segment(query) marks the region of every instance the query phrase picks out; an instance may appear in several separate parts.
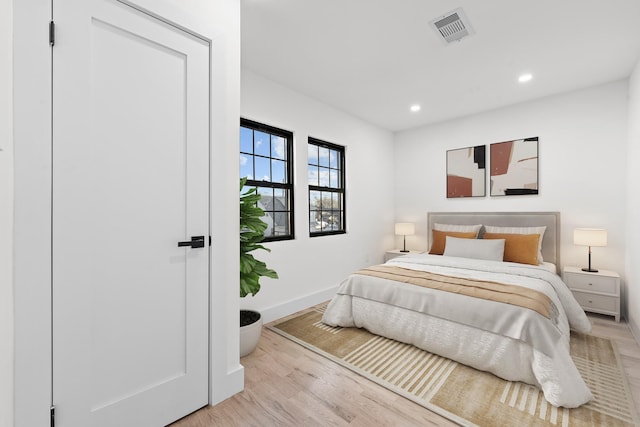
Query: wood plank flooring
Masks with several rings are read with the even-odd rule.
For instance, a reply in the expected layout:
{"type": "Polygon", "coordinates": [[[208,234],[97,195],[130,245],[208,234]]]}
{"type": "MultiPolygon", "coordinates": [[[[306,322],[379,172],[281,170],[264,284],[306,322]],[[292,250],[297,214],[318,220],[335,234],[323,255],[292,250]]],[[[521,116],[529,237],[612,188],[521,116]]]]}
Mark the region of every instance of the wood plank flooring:
{"type": "MultiPolygon", "coordinates": [[[[265,328],[258,347],[253,353],[243,358],[241,362],[245,368],[245,390],[217,405],[204,408],[174,423],[173,427],[248,426],[451,426],[456,424],[324,358],[265,328]]],[[[611,317],[589,314],[595,335],[608,337],[616,342],[628,377],[636,407],[640,409],[640,346],[635,341],[626,323],[616,323],[611,317]]]]}

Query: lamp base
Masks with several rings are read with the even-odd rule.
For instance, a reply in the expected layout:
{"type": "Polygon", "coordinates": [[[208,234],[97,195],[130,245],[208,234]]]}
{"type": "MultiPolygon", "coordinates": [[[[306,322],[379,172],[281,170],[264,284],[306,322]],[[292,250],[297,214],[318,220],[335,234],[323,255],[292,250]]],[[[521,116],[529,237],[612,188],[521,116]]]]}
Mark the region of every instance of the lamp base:
{"type": "Polygon", "coordinates": [[[400,250],[399,252],[406,253],[411,252],[409,250],[403,249],[404,250],[400,250]]]}
{"type": "Polygon", "coordinates": [[[588,272],[592,272],[594,273],[600,271],[596,269],[586,268],[582,268],[582,271],[588,272]]]}

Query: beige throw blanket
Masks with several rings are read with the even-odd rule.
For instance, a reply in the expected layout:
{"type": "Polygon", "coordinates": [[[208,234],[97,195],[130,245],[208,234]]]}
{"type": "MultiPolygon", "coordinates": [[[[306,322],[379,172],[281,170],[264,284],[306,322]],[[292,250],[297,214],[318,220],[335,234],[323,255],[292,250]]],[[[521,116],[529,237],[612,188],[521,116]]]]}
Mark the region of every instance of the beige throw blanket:
{"type": "Polygon", "coordinates": [[[411,284],[423,287],[489,300],[505,303],[530,309],[550,319],[557,317],[556,308],[549,297],[543,293],[535,290],[515,285],[503,284],[497,282],[463,278],[437,274],[429,272],[413,270],[389,265],[378,265],[358,270],[355,274],[369,276],[411,284]]]}

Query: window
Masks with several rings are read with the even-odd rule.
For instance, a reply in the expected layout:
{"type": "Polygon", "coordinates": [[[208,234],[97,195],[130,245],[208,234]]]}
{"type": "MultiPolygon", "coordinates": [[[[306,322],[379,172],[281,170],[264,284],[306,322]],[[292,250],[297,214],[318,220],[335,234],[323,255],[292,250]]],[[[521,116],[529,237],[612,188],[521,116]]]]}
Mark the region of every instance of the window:
{"type": "Polygon", "coordinates": [[[310,236],[314,236],[345,233],[345,172],[344,147],[312,138],[308,139],[308,173],[309,195],[309,207],[310,219],[309,228],[310,236]]]}
{"type": "Polygon", "coordinates": [[[260,207],[265,211],[265,215],[262,219],[268,224],[264,241],[294,239],[293,212],[293,179],[292,156],[293,134],[294,133],[241,118],[240,125],[240,177],[247,177],[247,187],[255,187],[261,196],[260,207]]]}

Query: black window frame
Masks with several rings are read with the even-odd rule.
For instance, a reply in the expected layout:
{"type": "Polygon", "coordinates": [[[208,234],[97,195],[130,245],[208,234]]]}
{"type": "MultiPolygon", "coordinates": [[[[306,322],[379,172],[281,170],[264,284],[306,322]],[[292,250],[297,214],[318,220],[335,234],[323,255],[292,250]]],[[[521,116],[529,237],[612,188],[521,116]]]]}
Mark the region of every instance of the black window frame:
{"type": "MultiPolygon", "coordinates": [[[[308,215],[309,227],[309,237],[315,237],[333,235],[346,234],[347,215],[346,202],[346,167],[345,146],[332,143],[312,137],[308,137],[308,146],[312,145],[339,152],[340,156],[338,168],[340,185],[339,188],[323,186],[309,184],[307,177],[308,189],[308,195],[309,211],[308,215]],[[311,212],[317,210],[312,207],[311,191],[319,191],[323,193],[337,193],[341,195],[341,230],[311,231],[311,212]]],[[[307,148],[307,167],[312,166],[309,161],[307,148]]]]}
{"type": "MultiPolygon", "coordinates": [[[[287,212],[289,216],[289,234],[277,236],[265,236],[262,242],[269,242],[295,239],[294,184],[294,177],[293,166],[294,162],[293,153],[293,132],[244,118],[240,118],[240,127],[251,129],[254,133],[253,145],[255,142],[255,131],[263,132],[272,135],[284,138],[286,142],[286,170],[285,174],[287,183],[282,183],[252,179],[247,179],[245,187],[267,188],[287,190],[289,203],[288,210],[284,211],[269,210],[264,213],[274,212],[273,218],[275,222],[275,214],[281,212],[287,212]]],[[[254,153],[248,153],[244,152],[239,149],[239,154],[243,154],[251,156],[254,162],[256,157],[265,158],[269,158],[271,168],[273,164],[272,160],[282,160],[272,157],[271,149],[269,156],[259,155],[255,153],[255,145],[253,146],[254,153]]],[[[255,176],[255,162],[253,168],[255,176]]]]}

